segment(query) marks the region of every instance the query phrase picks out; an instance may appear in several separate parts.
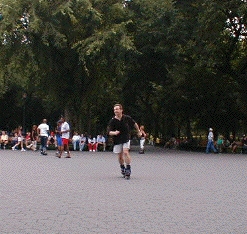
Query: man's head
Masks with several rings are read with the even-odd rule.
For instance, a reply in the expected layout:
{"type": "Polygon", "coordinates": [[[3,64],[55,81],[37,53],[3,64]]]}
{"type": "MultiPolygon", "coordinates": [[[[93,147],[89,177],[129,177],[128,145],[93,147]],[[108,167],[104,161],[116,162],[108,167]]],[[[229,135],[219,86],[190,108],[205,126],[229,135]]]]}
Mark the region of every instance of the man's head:
{"type": "Polygon", "coordinates": [[[114,107],[114,114],[117,116],[121,116],[123,111],[123,108],[121,104],[115,104],[114,107]]]}
{"type": "Polygon", "coordinates": [[[64,123],[65,121],[65,119],[62,115],[60,119],[61,123],[64,123]]]}
{"type": "Polygon", "coordinates": [[[212,128],[208,128],[210,129],[208,130],[212,132],[214,130],[212,128]]]}
{"type": "Polygon", "coordinates": [[[47,123],[47,119],[43,119],[43,123],[47,123]]]}

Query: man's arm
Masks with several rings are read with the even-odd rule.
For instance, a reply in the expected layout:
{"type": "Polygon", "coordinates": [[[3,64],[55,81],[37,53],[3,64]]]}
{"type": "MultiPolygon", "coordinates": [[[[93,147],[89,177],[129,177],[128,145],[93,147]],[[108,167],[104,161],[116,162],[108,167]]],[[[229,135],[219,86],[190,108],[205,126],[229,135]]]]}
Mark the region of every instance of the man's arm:
{"type": "Polygon", "coordinates": [[[116,131],[118,130],[114,131],[109,131],[109,135],[111,136],[115,136],[121,133],[119,132],[121,131],[116,131]]]}
{"type": "Polygon", "coordinates": [[[50,131],[49,129],[49,126],[48,124],[47,131],[48,136],[50,131]]]}
{"type": "Polygon", "coordinates": [[[113,130],[114,128],[112,126],[112,121],[114,120],[110,120],[110,122],[108,124],[107,131],[109,136],[115,136],[121,133],[119,132],[121,131],[113,130]]]}
{"type": "Polygon", "coordinates": [[[142,134],[137,123],[136,124],[135,122],[134,127],[137,131],[139,133],[137,133],[139,137],[142,135],[142,134]]]}

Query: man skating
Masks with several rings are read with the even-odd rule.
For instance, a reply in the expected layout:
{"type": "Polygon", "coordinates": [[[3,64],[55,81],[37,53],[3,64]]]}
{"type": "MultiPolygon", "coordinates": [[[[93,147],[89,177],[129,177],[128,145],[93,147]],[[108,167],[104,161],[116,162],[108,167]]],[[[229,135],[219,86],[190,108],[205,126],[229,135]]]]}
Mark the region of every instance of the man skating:
{"type": "Polygon", "coordinates": [[[121,171],[121,172],[125,177],[129,178],[131,173],[131,158],[129,153],[130,145],[130,133],[131,129],[135,128],[138,132],[138,136],[141,136],[141,133],[138,124],[128,115],[123,114],[123,108],[121,104],[115,104],[114,107],[114,112],[115,116],[111,119],[108,125],[108,134],[113,137],[113,141],[114,145],[113,150],[114,153],[118,154],[118,160],[120,165],[121,171]]]}

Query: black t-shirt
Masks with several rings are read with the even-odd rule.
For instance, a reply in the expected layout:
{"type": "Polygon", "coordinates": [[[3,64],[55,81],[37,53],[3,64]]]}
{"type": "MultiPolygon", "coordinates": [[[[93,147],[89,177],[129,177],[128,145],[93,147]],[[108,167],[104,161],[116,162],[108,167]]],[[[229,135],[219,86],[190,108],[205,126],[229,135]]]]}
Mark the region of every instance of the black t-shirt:
{"type": "Polygon", "coordinates": [[[136,122],[131,117],[127,115],[123,115],[121,119],[122,120],[119,120],[114,117],[109,121],[108,127],[108,131],[120,131],[120,134],[116,135],[118,136],[113,136],[113,139],[114,145],[121,144],[128,142],[130,139],[130,133],[131,129],[133,129],[136,122]]]}

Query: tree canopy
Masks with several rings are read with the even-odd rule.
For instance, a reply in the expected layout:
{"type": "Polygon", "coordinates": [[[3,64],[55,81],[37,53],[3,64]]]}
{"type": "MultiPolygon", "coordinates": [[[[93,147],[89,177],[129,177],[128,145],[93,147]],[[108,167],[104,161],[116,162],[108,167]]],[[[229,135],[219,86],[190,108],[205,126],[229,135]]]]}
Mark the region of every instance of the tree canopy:
{"type": "Polygon", "coordinates": [[[247,2],[243,0],[206,0],[202,1],[190,0],[181,1],[163,0],[133,0],[129,1],[107,0],[21,0],[17,1],[2,0],[0,6],[0,102],[1,108],[0,127],[11,129],[24,123],[28,127],[46,117],[53,125],[61,114],[66,115],[74,129],[95,134],[105,130],[108,121],[112,115],[112,107],[115,102],[122,102],[126,113],[130,114],[140,123],[145,125],[148,132],[161,136],[184,135],[190,137],[213,126],[219,132],[226,135],[247,130],[247,21],[247,2]]]}

